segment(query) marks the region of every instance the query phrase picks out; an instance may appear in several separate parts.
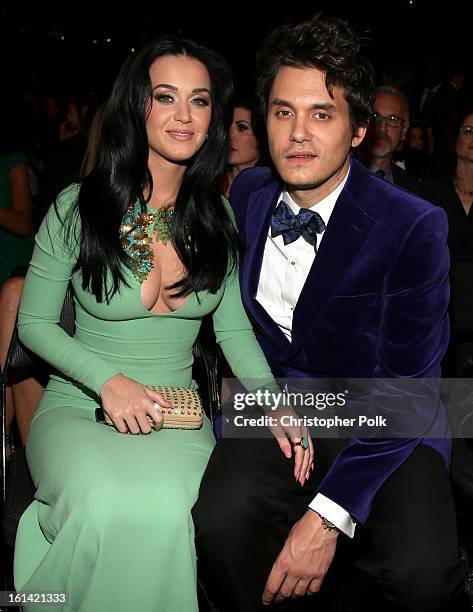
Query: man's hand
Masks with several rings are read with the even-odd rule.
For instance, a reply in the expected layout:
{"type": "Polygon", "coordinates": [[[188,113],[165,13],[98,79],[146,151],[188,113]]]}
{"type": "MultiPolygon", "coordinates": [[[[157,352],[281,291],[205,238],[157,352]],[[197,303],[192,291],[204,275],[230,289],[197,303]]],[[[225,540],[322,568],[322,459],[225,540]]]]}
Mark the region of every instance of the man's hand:
{"type": "Polygon", "coordinates": [[[331,564],[335,553],[338,531],[331,531],[323,527],[320,515],[309,509],[305,514],[292,528],[284,545],[273,566],[265,586],[262,600],[265,605],[279,602],[288,597],[299,597],[317,592],[320,588],[323,580],[331,564]]]}

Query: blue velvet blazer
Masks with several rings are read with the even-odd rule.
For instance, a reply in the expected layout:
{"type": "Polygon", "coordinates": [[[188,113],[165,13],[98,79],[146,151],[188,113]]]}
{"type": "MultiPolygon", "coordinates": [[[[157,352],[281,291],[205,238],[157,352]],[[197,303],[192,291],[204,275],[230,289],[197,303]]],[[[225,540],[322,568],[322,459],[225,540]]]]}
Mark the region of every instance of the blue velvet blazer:
{"type": "MultiPolygon", "coordinates": [[[[230,199],[245,248],[240,270],[243,302],[273,373],[276,377],[409,378],[440,379],[440,363],[448,343],[449,263],[447,218],[443,210],[383,180],[352,159],[348,180],[336,203],[316,257],[294,311],[292,343],[288,340],[256,299],[257,290],[265,244],[272,214],[283,187],[269,168],[259,167],[243,171],[234,182],[230,199]]],[[[415,419],[417,429],[426,433],[421,438],[397,439],[353,439],[339,455],[319,487],[319,491],[343,507],[359,522],[364,522],[369,514],[373,497],[385,481],[406,459],[418,444],[427,444],[439,451],[449,465],[452,441],[442,434],[449,431],[444,406],[418,393],[412,393],[398,401],[400,419],[415,419]]]]}

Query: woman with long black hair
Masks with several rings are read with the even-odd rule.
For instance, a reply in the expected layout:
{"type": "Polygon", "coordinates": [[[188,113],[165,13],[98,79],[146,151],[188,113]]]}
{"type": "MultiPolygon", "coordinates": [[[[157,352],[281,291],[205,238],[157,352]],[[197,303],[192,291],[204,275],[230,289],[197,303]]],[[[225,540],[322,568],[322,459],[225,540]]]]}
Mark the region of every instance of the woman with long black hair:
{"type": "Polygon", "coordinates": [[[21,304],[19,326],[21,340],[60,372],[52,377],[33,420],[27,446],[27,456],[37,488],[36,498],[22,517],[18,532],[15,559],[15,588],[31,592],[68,591],[70,611],[128,610],[171,612],[197,610],[194,534],[191,511],[214,440],[207,418],[199,430],[162,429],[162,415],[152,404],[166,410],[171,405],[150,386],[196,387],[192,379],[192,350],[203,316],[213,312],[214,332],[236,376],[272,382],[271,374],[241,305],[236,264],[239,245],[228,207],[219,195],[218,180],[225,167],[226,130],[230,120],[232,85],[228,66],[218,55],[191,41],[167,37],[156,40],[128,59],[120,73],[108,103],[96,168],[82,182],[63,191],[40,229],[21,304]],[[76,310],[76,336],[69,337],[57,325],[68,281],[72,280],[76,310]],[[100,405],[116,429],[96,423],[95,412],[100,405]],[[155,421],[153,431],[147,417],[155,421]]]}
{"type": "Polygon", "coordinates": [[[233,181],[242,170],[259,165],[268,165],[268,159],[265,127],[258,115],[254,105],[246,101],[242,100],[235,103],[232,122],[229,131],[229,149],[225,174],[222,181],[222,192],[225,196],[229,195],[233,181]]]}

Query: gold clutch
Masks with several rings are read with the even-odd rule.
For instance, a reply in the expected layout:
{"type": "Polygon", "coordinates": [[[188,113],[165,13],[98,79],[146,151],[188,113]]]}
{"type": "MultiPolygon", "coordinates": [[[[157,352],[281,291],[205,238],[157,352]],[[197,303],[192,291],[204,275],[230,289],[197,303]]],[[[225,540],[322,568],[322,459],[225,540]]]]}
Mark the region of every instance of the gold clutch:
{"type": "MultiPolygon", "coordinates": [[[[160,411],[163,415],[163,429],[198,429],[202,426],[203,420],[203,411],[201,398],[198,392],[189,388],[179,387],[173,387],[153,386],[149,388],[155,391],[161,395],[172,404],[172,408],[164,408],[155,403],[153,405],[155,409],[160,411]]],[[[113,422],[104,411],[104,422],[108,425],[113,426],[113,422]]],[[[151,426],[154,428],[154,421],[148,417],[151,426]]]]}

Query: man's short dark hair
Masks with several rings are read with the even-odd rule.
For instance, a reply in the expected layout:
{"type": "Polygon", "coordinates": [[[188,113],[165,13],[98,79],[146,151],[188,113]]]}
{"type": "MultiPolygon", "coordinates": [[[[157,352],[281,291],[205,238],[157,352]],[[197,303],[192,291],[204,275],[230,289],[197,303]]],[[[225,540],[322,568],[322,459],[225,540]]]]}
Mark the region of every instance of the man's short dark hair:
{"type": "Polygon", "coordinates": [[[263,42],[257,54],[257,68],[258,74],[257,89],[264,116],[266,116],[271,88],[279,68],[285,66],[300,68],[315,68],[326,73],[326,86],[329,93],[333,98],[333,86],[342,87],[349,109],[351,126],[354,132],[358,127],[367,124],[372,113],[375,85],[374,71],[370,63],[361,53],[362,40],[348,23],[338,18],[323,16],[319,14],[310,20],[294,26],[287,24],[279,27],[263,42]]]}

